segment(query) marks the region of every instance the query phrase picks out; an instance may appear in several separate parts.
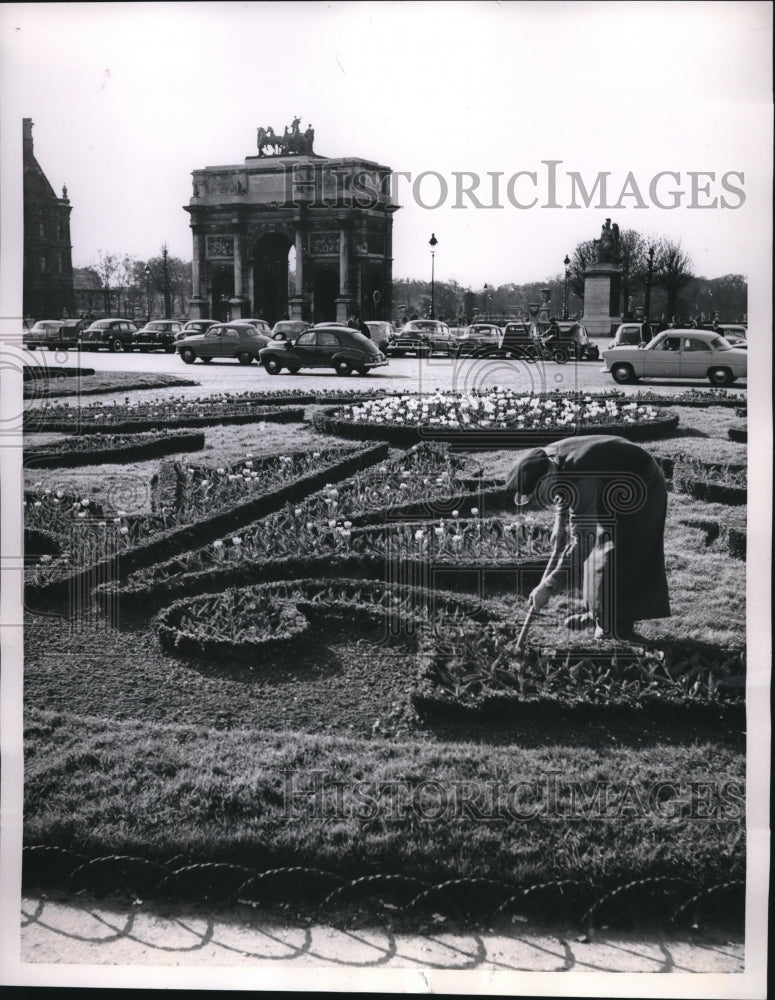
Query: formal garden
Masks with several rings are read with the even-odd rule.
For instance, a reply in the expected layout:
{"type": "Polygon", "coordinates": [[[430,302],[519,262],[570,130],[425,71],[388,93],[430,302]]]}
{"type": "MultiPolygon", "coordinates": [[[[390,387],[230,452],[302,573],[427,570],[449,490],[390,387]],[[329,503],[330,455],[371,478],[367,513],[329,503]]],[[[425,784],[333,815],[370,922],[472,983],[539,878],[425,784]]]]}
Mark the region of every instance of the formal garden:
{"type": "Polygon", "coordinates": [[[187,395],[174,385],[152,399],[129,388],[124,403],[74,402],[42,390],[25,413],[25,885],[50,891],[115,893],[130,901],[188,899],[293,917],[383,921],[601,925],[741,928],[745,873],[745,580],[747,463],[742,396],[722,391],[526,395],[506,388],[468,394],[337,391],[187,395]],[[552,511],[519,512],[504,482],[517,450],[578,433],[625,435],[656,456],[669,486],[666,555],[672,617],[637,623],[633,641],[595,640],[562,627],[579,595],[559,594],[519,641],[530,591],[540,579],[551,549],[552,511]]]}

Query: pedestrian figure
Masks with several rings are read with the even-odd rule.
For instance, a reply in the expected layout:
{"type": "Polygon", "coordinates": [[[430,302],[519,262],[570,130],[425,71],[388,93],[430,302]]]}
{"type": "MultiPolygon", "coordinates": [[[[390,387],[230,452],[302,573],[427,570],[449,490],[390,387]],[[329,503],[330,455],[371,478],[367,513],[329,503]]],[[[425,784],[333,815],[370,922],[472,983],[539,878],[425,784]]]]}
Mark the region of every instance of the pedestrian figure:
{"type": "Polygon", "coordinates": [[[543,448],[533,448],[522,453],[507,478],[506,488],[515,490],[515,501],[520,507],[535,497],[541,505],[555,504],[556,515],[552,536],[553,552],[542,580],[529,596],[536,611],[544,608],[556,590],[570,586],[581,587],[585,612],[568,617],[564,623],[571,629],[595,628],[595,639],[613,636],[624,639],[631,636],[633,621],[670,616],[669,598],[664,559],[664,532],[667,498],[664,476],[654,459],[643,449],[621,437],[592,435],[562,439],[543,448]]]}

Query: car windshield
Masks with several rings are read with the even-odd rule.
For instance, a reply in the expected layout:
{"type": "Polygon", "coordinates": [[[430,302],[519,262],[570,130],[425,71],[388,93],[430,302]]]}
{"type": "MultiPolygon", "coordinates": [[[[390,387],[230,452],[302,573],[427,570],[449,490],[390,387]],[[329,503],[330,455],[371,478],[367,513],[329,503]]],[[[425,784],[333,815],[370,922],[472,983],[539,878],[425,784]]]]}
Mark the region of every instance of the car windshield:
{"type": "Polygon", "coordinates": [[[39,321],[34,324],[32,330],[43,332],[50,330],[57,330],[61,325],[61,323],[56,321],[39,321]]]}
{"type": "Polygon", "coordinates": [[[716,350],[723,350],[732,349],[733,345],[723,336],[717,335],[710,340],[710,347],[716,350]]]}
{"type": "Polygon", "coordinates": [[[426,331],[427,330],[435,331],[444,330],[445,326],[441,322],[429,320],[427,321],[413,321],[408,324],[406,328],[408,330],[426,331]]]}

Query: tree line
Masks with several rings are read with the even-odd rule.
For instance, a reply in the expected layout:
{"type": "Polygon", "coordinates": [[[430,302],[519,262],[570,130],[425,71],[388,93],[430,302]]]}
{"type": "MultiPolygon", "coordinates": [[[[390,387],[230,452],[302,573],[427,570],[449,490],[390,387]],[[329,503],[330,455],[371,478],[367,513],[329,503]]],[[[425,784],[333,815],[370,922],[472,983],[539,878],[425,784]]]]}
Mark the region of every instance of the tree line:
{"type": "Polygon", "coordinates": [[[116,315],[132,319],[187,317],[192,290],[191,262],[169,255],[166,245],[162,245],[159,255],[143,260],[132,256],[99,251],[97,259],[90,266],[74,269],[74,280],[76,312],[86,317],[116,315]]]}

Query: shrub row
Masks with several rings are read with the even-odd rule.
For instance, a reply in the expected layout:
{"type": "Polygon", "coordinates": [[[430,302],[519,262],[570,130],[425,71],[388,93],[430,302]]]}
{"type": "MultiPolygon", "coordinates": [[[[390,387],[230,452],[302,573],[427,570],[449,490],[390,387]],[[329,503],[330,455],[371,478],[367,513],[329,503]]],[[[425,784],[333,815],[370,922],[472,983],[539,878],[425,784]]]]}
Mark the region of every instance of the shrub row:
{"type": "Polygon", "coordinates": [[[25,447],[24,452],[24,466],[36,468],[58,468],[111,463],[125,463],[144,460],[169,454],[197,451],[205,447],[205,434],[200,432],[154,435],[150,438],[138,436],[129,440],[113,440],[117,435],[88,435],[84,438],[76,437],[52,445],[25,447]]]}
{"type": "Polygon", "coordinates": [[[730,440],[740,443],[747,443],[747,423],[740,427],[730,427],[727,432],[730,440]]]}
{"type": "Polygon", "coordinates": [[[461,445],[467,448],[490,450],[514,447],[538,447],[574,435],[618,435],[633,441],[649,440],[672,435],[680,421],[677,414],[635,424],[583,425],[550,431],[533,431],[514,429],[474,430],[468,431],[430,427],[421,424],[411,425],[355,423],[337,417],[337,407],[330,407],[312,415],[313,426],[319,431],[357,440],[384,440],[395,446],[405,447],[420,442],[440,442],[461,445]]]}
{"type": "Polygon", "coordinates": [[[291,423],[301,423],[304,419],[304,409],[275,407],[270,409],[258,408],[249,412],[227,413],[171,418],[153,417],[110,423],[86,420],[79,411],[74,410],[72,420],[48,419],[41,411],[29,410],[25,412],[24,431],[71,432],[77,430],[80,434],[103,433],[108,429],[112,433],[132,433],[155,430],[162,428],[171,429],[183,427],[200,427],[227,424],[241,424],[262,422],[291,423]]]}
{"type": "MultiPolygon", "coordinates": [[[[118,568],[119,575],[123,576],[132,571],[169,558],[179,552],[206,544],[251,522],[283,508],[287,503],[292,503],[321,488],[334,477],[342,478],[385,459],[388,452],[387,446],[383,444],[358,449],[345,458],[330,464],[291,483],[204,517],[193,523],[175,527],[122,552],[119,557],[118,568]]],[[[61,600],[74,588],[90,590],[99,577],[111,579],[115,572],[116,560],[112,555],[68,576],[41,585],[29,583],[25,589],[28,606],[38,603],[61,600]]]]}

